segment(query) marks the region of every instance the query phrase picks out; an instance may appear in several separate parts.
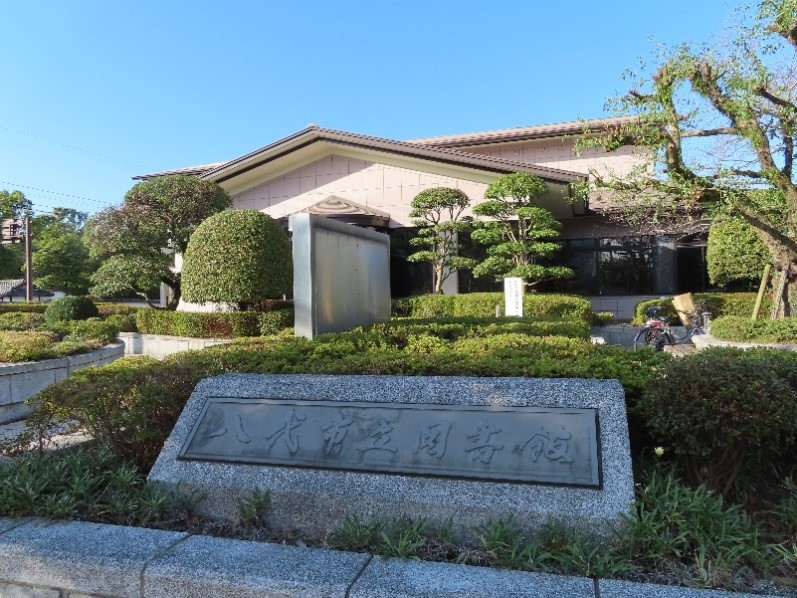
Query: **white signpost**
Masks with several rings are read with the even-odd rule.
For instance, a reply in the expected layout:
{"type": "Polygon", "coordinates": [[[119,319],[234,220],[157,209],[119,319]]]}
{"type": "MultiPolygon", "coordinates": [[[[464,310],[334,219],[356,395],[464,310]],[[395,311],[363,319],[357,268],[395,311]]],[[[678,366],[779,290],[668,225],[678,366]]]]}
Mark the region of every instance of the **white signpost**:
{"type": "Polygon", "coordinates": [[[522,278],[504,278],[505,314],[508,317],[523,317],[523,302],[525,287],[524,282],[522,278]]]}

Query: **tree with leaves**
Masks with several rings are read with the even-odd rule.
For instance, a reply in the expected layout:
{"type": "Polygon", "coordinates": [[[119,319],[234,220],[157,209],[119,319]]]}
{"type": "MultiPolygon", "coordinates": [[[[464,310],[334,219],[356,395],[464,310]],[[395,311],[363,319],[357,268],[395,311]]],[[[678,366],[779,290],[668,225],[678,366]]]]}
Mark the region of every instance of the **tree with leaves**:
{"type": "Polygon", "coordinates": [[[171,175],[144,181],[133,186],[127,193],[121,206],[107,208],[90,219],[86,224],[85,233],[92,257],[103,260],[93,279],[92,293],[108,296],[130,293],[137,294],[149,302],[148,293],[154,292],[162,282],[171,290],[168,308],[176,308],[180,297],[180,274],[173,269],[174,253],[184,254],[191,235],[198,225],[208,217],[230,207],[232,203],[228,193],[215,183],[191,176],[171,175]]]}
{"type": "Polygon", "coordinates": [[[90,258],[88,248],[83,241],[82,228],[89,214],[68,208],[54,208],[51,213],[36,216],[32,222],[34,251],[32,256],[34,277],[34,283],[41,288],[64,292],[68,294],[81,295],[87,294],[91,283],[90,278],[97,266],[96,261],[90,258]]]}
{"type": "Polygon", "coordinates": [[[527,285],[532,286],[543,281],[573,277],[573,271],[566,267],[546,264],[547,260],[562,248],[555,240],[558,236],[561,225],[548,210],[538,206],[535,202],[549,191],[543,179],[529,173],[518,172],[505,175],[494,181],[485,192],[486,201],[474,207],[473,213],[488,220],[478,222],[471,236],[476,241],[487,246],[487,258],[473,269],[474,276],[479,277],[488,275],[493,276],[498,280],[509,277],[518,277],[524,279],[527,285]]]}
{"type": "Polygon", "coordinates": [[[425,248],[408,256],[408,261],[430,263],[433,275],[433,293],[442,295],[444,283],[455,270],[470,269],[476,264],[476,260],[459,255],[459,236],[471,229],[471,222],[463,219],[463,214],[471,202],[465,193],[457,189],[445,187],[425,189],[412,199],[410,217],[419,229],[416,237],[410,240],[411,245],[425,248]]]}
{"type": "Polygon", "coordinates": [[[712,44],[680,46],[657,57],[658,65],[652,74],[629,73],[636,81],[631,91],[609,103],[616,113],[636,117],[623,120],[608,134],[591,138],[610,150],[631,143],[648,149],[648,160],[642,160],[630,173],[592,172],[595,185],[611,190],[617,210],[612,213],[643,232],[660,233],[686,232],[717,216],[733,216],[747,221],[770,250],[777,273],[773,315],[791,315],[797,281],[797,188],[794,171],[795,139],[797,132],[797,93],[795,65],[797,54],[797,0],[764,0],[752,9],[742,9],[736,32],[712,44]]]}

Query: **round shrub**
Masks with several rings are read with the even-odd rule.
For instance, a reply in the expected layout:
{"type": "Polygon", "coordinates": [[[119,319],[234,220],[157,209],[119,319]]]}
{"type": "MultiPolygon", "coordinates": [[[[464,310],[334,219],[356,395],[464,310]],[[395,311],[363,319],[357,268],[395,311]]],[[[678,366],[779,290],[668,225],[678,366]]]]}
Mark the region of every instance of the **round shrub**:
{"type": "Polygon", "coordinates": [[[671,360],[662,368],[660,379],[647,387],[636,408],[654,438],[685,465],[685,470],[694,483],[706,483],[708,488],[726,495],[730,492],[742,467],[764,457],[775,457],[786,453],[797,437],[797,390],[797,354],[775,350],[743,350],[726,348],[712,348],[684,358],[671,360]]]}
{"type": "Polygon", "coordinates": [[[49,306],[45,312],[45,320],[48,324],[57,322],[75,320],[84,320],[89,318],[98,316],[98,309],[95,303],[86,297],[80,296],[67,296],[53,301],[49,306]]]}
{"type": "Polygon", "coordinates": [[[266,299],[279,297],[290,290],[292,283],[292,259],[290,242],[284,229],[269,216],[254,210],[228,210],[207,218],[193,234],[184,257],[182,275],[182,297],[189,302],[235,302],[241,304],[251,304],[266,299]]]}

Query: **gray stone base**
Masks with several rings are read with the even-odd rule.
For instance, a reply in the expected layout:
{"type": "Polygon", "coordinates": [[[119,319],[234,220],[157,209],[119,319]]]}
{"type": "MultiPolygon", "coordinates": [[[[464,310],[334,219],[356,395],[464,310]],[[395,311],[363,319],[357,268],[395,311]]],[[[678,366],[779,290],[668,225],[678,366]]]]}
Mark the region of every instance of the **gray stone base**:
{"type": "Polygon", "coordinates": [[[239,503],[257,489],[269,492],[271,499],[270,524],[278,529],[297,530],[309,537],[324,537],[341,526],[348,517],[392,519],[401,516],[421,517],[434,526],[452,525],[454,534],[464,539],[475,539],[477,527],[496,520],[512,518],[522,530],[534,530],[552,518],[608,534],[610,525],[619,522],[633,502],[633,484],[623,388],[615,381],[574,379],[485,378],[378,376],[228,375],[204,380],[197,386],[150,474],[150,480],[185,491],[195,491],[206,498],[197,507],[200,514],[210,518],[237,519],[239,503]],[[177,459],[209,397],[272,398],[337,402],[368,401],[379,403],[402,403],[593,408],[598,410],[601,488],[592,488],[354,471],[177,459]]]}

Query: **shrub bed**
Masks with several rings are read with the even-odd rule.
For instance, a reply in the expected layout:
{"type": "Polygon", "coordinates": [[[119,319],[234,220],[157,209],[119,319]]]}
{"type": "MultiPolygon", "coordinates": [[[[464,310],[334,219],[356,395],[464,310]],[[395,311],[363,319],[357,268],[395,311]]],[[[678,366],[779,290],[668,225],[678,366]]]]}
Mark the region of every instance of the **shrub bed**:
{"type": "MultiPolygon", "coordinates": [[[[721,316],[740,316],[749,318],[752,314],[756,298],[756,293],[693,293],[695,302],[704,301],[707,309],[711,313],[713,318],[717,318],[721,316]]],[[[672,297],[652,299],[637,303],[635,307],[633,323],[639,325],[645,322],[645,310],[652,306],[662,306],[662,316],[668,317],[671,323],[679,323],[678,315],[672,304],[672,297]]],[[[771,298],[765,297],[761,307],[762,313],[768,312],[771,307],[771,298]]]]}
{"type": "Polygon", "coordinates": [[[0,331],[0,363],[11,363],[44,360],[91,351],[114,341],[118,335],[119,329],[112,324],[96,320],[57,322],[42,330],[30,330],[20,331],[10,330],[0,331]]]}
{"type": "MultiPolygon", "coordinates": [[[[495,317],[496,306],[500,306],[500,314],[504,311],[504,297],[502,293],[470,293],[454,295],[425,295],[393,300],[393,315],[399,317],[424,318],[447,317],[467,317],[488,318],[495,317]]],[[[541,294],[529,293],[524,296],[524,316],[528,318],[583,320],[589,322],[591,318],[591,304],[585,298],[572,295],[556,294],[541,294]]]]}
{"type": "Polygon", "coordinates": [[[763,319],[752,322],[749,317],[733,316],[724,316],[713,321],[711,325],[711,334],[716,338],[729,341],[742,342],[783,343],[797,343],[797,318],[793,317],[776,319],[777,320],[763,319]]]}
{"type": "Polygon", "coordinates": [[[669,359],[669,355],[652,351],[630,352],[619,347],[594,345],[582,339],[557,336],[532,336],[520,330],[531,330],[535,323],[508,321],[483,326],[461,323],[428,323],[408,321],[409,332],[400,324],[381,324],[338,334],[322,335],[311,342],[304,339],[271,337],[239,339],[229,345],[168,356],[163,360],[128,358],[100,368],[88,368],[43,391],[36,399],[37,407],[29,421],[45,429],[53,421],[74,420],[89,428],[93,436],[109,444],[122,457],[133,460],[148,468],[156,457],[195,385],[203,378],[228,372],[498,376],[561,377],[620,379],[631,402],[635,402],[642,389],[652,384],[658,367],[669,359]]]}
{"type": "Polygon", "coordinates": [[[140,333],[191,337],[198,338],[229,338],[248,337],[274,334],[293,325],[293,308],[283,308],[268,312],[245,311],[241,312],[215,312],[211,313],[189,312],[179,312],[153,309],[139,310],[136,314],[136,328],[140,333]]]}

